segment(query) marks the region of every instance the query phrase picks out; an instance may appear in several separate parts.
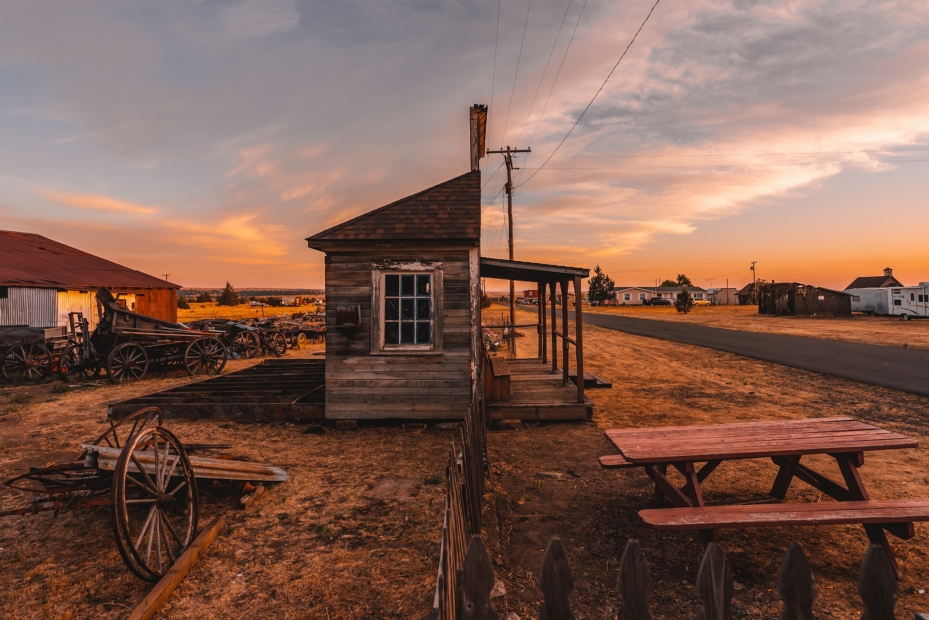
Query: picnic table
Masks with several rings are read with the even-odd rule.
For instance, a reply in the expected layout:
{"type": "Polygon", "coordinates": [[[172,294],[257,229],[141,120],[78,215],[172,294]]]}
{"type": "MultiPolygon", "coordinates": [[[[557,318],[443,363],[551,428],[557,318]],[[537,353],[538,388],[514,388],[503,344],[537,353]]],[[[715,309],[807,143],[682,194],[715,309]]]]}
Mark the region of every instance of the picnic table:
{"type": "Polygon", "coordinates": [[[914,535],[913,522],[929,520],[929,499],[901,500],[871,500],[857,469],[864,464],[864,451],[918,448],[916,440],[845,417],[691,426],[616,429],[606,431],[607,436],[621,454],[600,457],[601,465],[608,468],[641,466],[655,484],[656,500],[669,502],[672,507],[642,510],[638,513],[646,523],[659,529],[701,529],[707,537],[715,536],[714,528],[740,528],[789,525],[862,524],[871,542],[884,546],[899,579],[900,571],[884,531],[906,540],[914,535]],[[825,503],[801,503],[725,506],[705,506],[701,484],[725,460],[770,458],[779,468],[770,491],[775,498],[784,499],[794,478],[800,479],[837,501],[825,503]],[[801,462],[803,456],[825,453],[835,459],[845,486],[801,462]],[[669,466],[684,476],[685,484],[680,488],[668,476],[669,466]]]}

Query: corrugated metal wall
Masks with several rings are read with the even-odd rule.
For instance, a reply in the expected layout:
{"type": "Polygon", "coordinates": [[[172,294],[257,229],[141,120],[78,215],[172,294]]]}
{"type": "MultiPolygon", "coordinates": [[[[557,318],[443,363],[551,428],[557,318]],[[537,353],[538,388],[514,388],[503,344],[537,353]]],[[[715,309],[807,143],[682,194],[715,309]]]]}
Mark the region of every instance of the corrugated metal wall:
{"type": "Polygon", "coordinates": [[[7,287],[7,297],[0,299],[0,326],[17,325],[26,325],[30,327],[54,327],[58,325],[57,308],[57,289],[7,287]]]}
{"type": "Polygon", "coordinates": [[[90,329],[94,328],[98,321],[98,314],[95,296],[95,292],[91,291],[70,291],[57,291],[57,316],[58,326],[69,326],[69,312],[79,312],[83,313],[84,318],[90,322],[90,329]]]}

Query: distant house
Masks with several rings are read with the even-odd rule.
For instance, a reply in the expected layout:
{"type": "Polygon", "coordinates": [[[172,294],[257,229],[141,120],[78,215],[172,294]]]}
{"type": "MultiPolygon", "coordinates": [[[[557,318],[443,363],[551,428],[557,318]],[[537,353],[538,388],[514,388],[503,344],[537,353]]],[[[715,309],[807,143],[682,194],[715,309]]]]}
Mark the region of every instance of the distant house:
{"type": "MultiPolygon", "coordinates": [[[[613,288],[613,295],[612,299],[615,304],[624,305],[642,305],[656,298],[668,299],[673,301],[681,291],[681,287],[640,287],[618,286],[613,288]]],[[[708,299],[706,290],[700,287],[688,286],[687,289],[691,294],[694,300],[699,300],[708,299]]]]}
{"type": "Polygon", "coordinates": [[[793,282],[791,283],[775,283],[765,284],[758,287],[758,298],[759,314],[763,314],[779,316],[851,316],[851,295],[844,292],[793,282]]]}
{"type": "Polygon", "coordinates": [[[117,298],[119,304],[134,312],[172,322],[177,320],[177,292],[180,286],[66,245],[37,234],[0,230],[0,326],[23,325],[31,327],[60,327],[69,325],[69,313],[80,312],[94,327],[97,321],[96,291],[101,287],[108,287],[117,298]]]}
{"type": "Polygon", "coordinates": [[[733,305],[738,303],[737,297],[738,289],[734,288],[712,288],[707,290],[707,296],[713,305],[733,305]]]}
{"type": "Polygon", "coordinates": [[[893,276],[893,269],[887,266],[883,271],[883,276],[865,276],[856,278],[851,284],[846,287],[846,290],[851,289],[874,288],[901,287],[906,286],[893,276]]]}
{"type": "Polygon", "coordinates": [[[758,301],[755,289],[756,286],[754,282],[753,282],[747,284],[735,294],[739,305],[756,305],[758,301]]]}

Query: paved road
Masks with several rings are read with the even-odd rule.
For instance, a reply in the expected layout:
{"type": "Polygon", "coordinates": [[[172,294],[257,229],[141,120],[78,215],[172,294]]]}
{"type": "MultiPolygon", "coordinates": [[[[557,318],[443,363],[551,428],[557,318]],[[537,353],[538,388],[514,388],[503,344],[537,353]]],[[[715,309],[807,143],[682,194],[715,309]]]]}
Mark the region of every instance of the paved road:
{"type": "Polygon", "coordinates": [[[917,394],[929,397],[929,351],[914,348],[890,347],[781,335],[732,330],[664,321],[632,318],[591,313],[584,315],[584,322],[633,334],[686,343],[729,352],[753,358],[917,394]]]}

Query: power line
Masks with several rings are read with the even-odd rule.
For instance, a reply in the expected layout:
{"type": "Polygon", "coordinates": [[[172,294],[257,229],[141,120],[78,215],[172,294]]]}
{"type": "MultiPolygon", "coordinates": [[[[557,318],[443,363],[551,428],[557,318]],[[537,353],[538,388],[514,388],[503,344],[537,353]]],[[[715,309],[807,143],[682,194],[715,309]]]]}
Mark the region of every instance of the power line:
{"type": "MultiPolygon", "coordinates": [[[[529,142],[530,146],[532,144],[546,110],[552,94],[559,77],[575,35],[580,21],[586,7],[587,0],[584,0],[582,7],[569,40],[547,97],[529,142]]],[[[520,170],[520,179],[523,173],[520,170]]],[[[529,155],[526,159],[528,162],[529,155]]]]}
{"type": "Polygon", "coordinates": [[[906,152],[927,152],[929,148],[919,148],[915,149],[885,149],[850,151],[829,151],[795,152],[747,153],[701,153],[676,155],[672,154],[587,154],[561,155],[557,158],[673,158],[696,157],[745,157],[791,155],[827,155],[850,154],[872,154],[906,152]]]}
{"type": "MultiPolygon", "coordinates": [[[[591,166],[546,166],[546,170],[624,170],[647,169],[734,169],[758,167],[783,167],[806,166],[820,166],[834,164],[879,163],[885,163],[890,164],[912,162],[927,162],[929,159],[903,159],[886,161],[882,160],[864,162],[848,161],[831,161],[796,163],[762,164],[710,165],[651,166],[605,166],[601,167],[591,166]]],[[[533,175],[528,178],[526,182],[543,169],[544,165],[534,169],[533,175]]]]}
{"type": "Polygon", "coordinates": [[[500,11],[502,3],[502,0],[498,0],[498,8],[496,32],[495,40],[492,85],[492,90],[491,105],[488,111],[487,129],[487,133],[490,134],[490,121],[492,112],[494,109],[495,77],[497,54],[499,35],[500,11]]]}
{"type": "Polygon", "coordinates": [[[517,80],[519,67],[521,59],[521,54],[525,38],[531,6],[531,0],[529,0],[527,7],[527,13],[519,51],[514,79],[505,122],[503,133],[501,137],[501,142],[504,142],[507,130],[508,122],[517,80]]]}
{"type": "Polygon", "coordinates": [[[539,92],[552,57],[565,22],[571,5],[574,0],[569,0],[564,16],[556,36],[551,50],[536,90],[525,120],[515,144],[518,147],[530,115],[539,92]]]}
{"type": "Polygon", "coordinates": [[[568,138],[584,116],[591,106],[619,65],[634,42],[660,1],[656,1],[618,60],[606,78],[583,111],[562,140],[544,163],[528,178],[519,185],[521,186],[528,182],[547,164],[568,138]]]}

